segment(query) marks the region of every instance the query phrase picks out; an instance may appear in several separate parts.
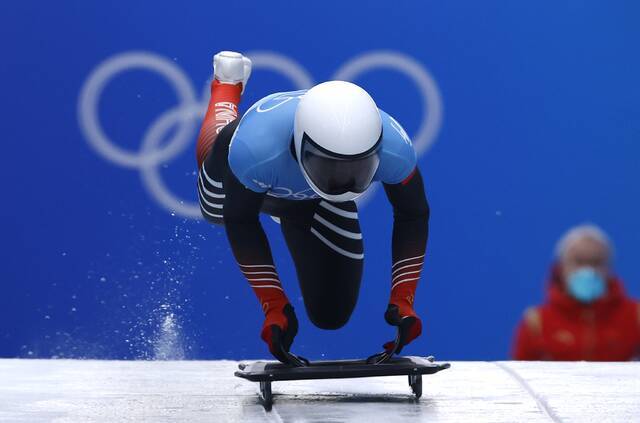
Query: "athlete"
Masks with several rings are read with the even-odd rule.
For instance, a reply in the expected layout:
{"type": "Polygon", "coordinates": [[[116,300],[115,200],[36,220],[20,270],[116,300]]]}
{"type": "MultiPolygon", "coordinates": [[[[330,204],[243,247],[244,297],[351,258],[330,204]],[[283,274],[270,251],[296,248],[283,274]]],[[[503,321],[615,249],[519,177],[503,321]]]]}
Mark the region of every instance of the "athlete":
{"type": "MultiPolygon", "coordinates": [[[[290,349],[299,326],[296,315],[279,278],[267,238],[259,220],[260,213],[266,213],[279,223],[294,262],[306,310],[311,321],[321,329],[338,329],[347,323],[357,301],[363,268],[364,252],[355,199],[366,191],[373,181],[381,182],[393,209],[391,292],[384,320],[398,328],[397,352],[421,334],[422,323],[414,308],[415,293],[422,269],[428,233],[429,208],[412,143],[400,124],[377,106],[365,90],[349,82],[329,81],[304,90],[271,94],[256,103],[238,120],[238,107],[251,71],[251,61],[239,53],[224,51],[214,55],[214,78],[211,84],[211,97],[197,142],[198,191],[202,215],[208,222],[224,226],[235,259],[262,306],[265,318],[260,335],[275,358],[293,364],[290,349]]],[[[390,352],[396,345],[393,341],[383,345],[390,352]]]]}

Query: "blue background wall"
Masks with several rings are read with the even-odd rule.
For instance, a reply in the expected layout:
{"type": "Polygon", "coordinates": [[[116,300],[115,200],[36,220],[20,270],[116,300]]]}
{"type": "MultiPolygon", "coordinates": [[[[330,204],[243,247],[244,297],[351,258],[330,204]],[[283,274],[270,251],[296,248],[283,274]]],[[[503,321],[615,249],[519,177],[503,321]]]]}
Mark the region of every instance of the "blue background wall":
{"type": "MultiPolygon", "coordinates": [[[[78,124],[78,100],[82,86],[100,63],[124,52],[145,51],[166,58],[185,74],[198,97],[211,73],[210,56],[221,49],[276,52],[300,63],[315,81],[328,80],[344,63],[370,51],[388,50],[409,56],[430,72],[441,94],[443,123],[432,146],[420,159],[432,209],[428,260],[417,302],[426,326],[424,336],[406,351],[415,354],[433,353],[443,359],[501,359],[507,357],[513,329],[524,308],[543,299],[543,285],[555,241],[569,226],[586,221],[596,222],[609,232],[617,247],[616,267],[632,295],[640,296],[638,257],[640,202],[640,60],[637,49],[640,34],[638,2],[530,1],[459,1],[419,2],[319,2],[316,7],[298,2],[48,2],[4,1],[0,15],[0,62],[3,201],[0,210],[2,227],[0,297],[0,356],[135,358],[254,358],[268,355],[258,335],[262,317],[258,304],[236,267],[222,230],[166,210],[150,194],[137,169],[118,166],[97,153],[78,124]]],[[[284,283],[299,312],[301,327],[294,350],[311,358],[363,356],[375,352],[394,332],[382,321],[389,288],[391,214],[383,193],[379,190],[360,212],[366,245],[366,268],[360,301],[350,323],[337,333],[314,328],[304,314],[291,262],[275,223],[264,220],[284,283]]],[[[163,112],[181,107],[171,86],[156,73],[139,69],[121,73],[110,80],[99,100],[99,118],[105,132],[119,147],[139,152],[144,133],[163,112]]],[[[413,135],[421,124],[422,100],[412,79],[393,70],[373,69],[355,79],[413,135]]],[[[186,149],[158,166],[164,184],[187,204],[195,201],[194,136],[186,149]]],[[[257,69],[248,87],[242,109],[269,92],[296,88],[281,73],[257,69]]]]}

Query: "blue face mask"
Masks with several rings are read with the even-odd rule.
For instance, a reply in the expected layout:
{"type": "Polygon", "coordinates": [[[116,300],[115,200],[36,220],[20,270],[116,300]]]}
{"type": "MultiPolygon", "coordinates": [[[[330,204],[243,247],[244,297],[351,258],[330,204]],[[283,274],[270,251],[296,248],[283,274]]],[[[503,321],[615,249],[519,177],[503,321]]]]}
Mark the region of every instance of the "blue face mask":
{"type": "Polygon", "coordinates": [[[582,268],[570,274],[568,278],[568,290],[571,295],[580,302],[588,304],[602,297],[605,293],[605,280],[601,275],[591,268],[585,267],[587,268],[582,268]]]}

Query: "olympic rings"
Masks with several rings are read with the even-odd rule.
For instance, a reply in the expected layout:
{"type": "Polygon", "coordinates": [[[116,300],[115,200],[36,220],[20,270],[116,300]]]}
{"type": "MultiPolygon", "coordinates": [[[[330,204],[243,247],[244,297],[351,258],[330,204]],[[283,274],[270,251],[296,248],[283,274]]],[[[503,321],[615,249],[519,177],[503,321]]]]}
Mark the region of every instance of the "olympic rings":
{"type": "MultiPolygon", "coordinates": [[[[95,68],[84,83],[79,96],[77,110],[80,128],[91,147],[104,158],[119,166],[139,169],[143,184],[149,192],[165,209],[187,218],[201,219],[198,203],[182,201],[168,189],[162,180],[158,167],[180,155],[193,139],[200,119],[207,107],[209,93],[207,88],[199,101],[189,79],[181,68],[166,58],[150,52],[134,51],[118,54],[104,61],[95,68]],[[109,81],[121,73],[133,69],[144,69],[158,73],[170,83],[178,96],[179,102],[177,106],[163,113],[150,124],[143,137],[140,150],[136,152],[128,151],[120,147],[107,136],[100,123],[98,106],[102,93],[109,81]],[[177,129],[171,139],[163,143],[164,138],[177,124],[177,129]]],[[[434,141],[440,129],[442,120],[442,102],[436,82],[427,70],[418,62],[409,56],[394,51],[373,51],[355,57],[339,68],[332,79],[351,80],[368,71],[378,68],[395,70],[408,76],[417,86],[423,100],[422,120],[413,142],[418,155],[425,153],[434,141]]],[[[266,51],[254,51],[246,54],[253,61],[253,70],[267,69],[281,74],[290,80],[297,89],[307,89],[314,85],[313,77],[298,62],[278,53],[266,51]]],[[[370,188],[364,197],[364,201],[374,193],[370,188]]]]}

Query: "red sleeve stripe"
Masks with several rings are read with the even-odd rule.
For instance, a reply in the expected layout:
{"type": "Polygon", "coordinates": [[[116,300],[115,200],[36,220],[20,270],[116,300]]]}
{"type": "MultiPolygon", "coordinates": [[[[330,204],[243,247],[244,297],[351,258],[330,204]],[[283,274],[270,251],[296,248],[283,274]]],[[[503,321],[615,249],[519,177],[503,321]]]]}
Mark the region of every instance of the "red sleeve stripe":
{"type": "Polygon", "coordinates": [[[258,284],[265,283],[262,281],[267,281],[274,282],[278,284],[280,284],[282,283],[278,280],[280,279],[270,278],[260,278],[256,279],[248,279],[249,283],[253,285],[257,283],[258,284]]]}
{"type": "Polygon", "coordinates": [[[242,271],[243,274],[248,277],[247,275],[272,275],[277,277],[279,275],[275,272],[269,271],[262,271],[250,272],[242,271]]]}
{"type": "Polygon", "coordinates": [[[422,254],[422,255],[404,259],[396,261],[392,266],[392,269],[395,270],[398,265],[405,262],[418,259],[422,259],[425,255],[426,254],[422,254]]]}
{"type": "Polygon", "coordinates": [[[393,284],[391,289],[393,290],[394,289],[399,285],[408,282],[415,281],[419,280],[419,277],[415,277],[417,278],[412,278],[401,280],[393,284]]]}
{"type": "Polygon", "coordinates": [[[253,286],[252,284],[252,288],[254,289],[258,289],[267,288],[277,289],[283,292],[284,292],[282,288],[280,286],[272,285],[267,285],[253,286]]]}
{"type": "Polygon", "coordinates": [[[413,275],[418,274],[418,278],[421,271],[421,268],[420,270],[409,272],[402,273],[394,277],[392,281],[392,284],[404,276],[409,275],[413,275]]]}
{"type": "Polygon", "coordinates": [[[408,184],[415,174],[416,172],[417,167],[415,168],[414,168],[412,172],[400,183],[403,185],[404,185],[408,184]]]}
{"type": "Polygon", "coordinates": [[[266,267],[270,268],[275,269],[275,266],[273,265],[264,264],[246,265],[238,263],[238,265],[244,268],[251,268],[262,267],[266,267]]]}
{"type": "Polygon", "coordinates": [[[422,260],[421,262],[414,264],[410,264],[403,266],[400,267],[396,269],[392,272],[392,276],[401,270],[413,267],[418,267],[416,266],[422,267],[423,263],[422,260]]]}

